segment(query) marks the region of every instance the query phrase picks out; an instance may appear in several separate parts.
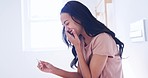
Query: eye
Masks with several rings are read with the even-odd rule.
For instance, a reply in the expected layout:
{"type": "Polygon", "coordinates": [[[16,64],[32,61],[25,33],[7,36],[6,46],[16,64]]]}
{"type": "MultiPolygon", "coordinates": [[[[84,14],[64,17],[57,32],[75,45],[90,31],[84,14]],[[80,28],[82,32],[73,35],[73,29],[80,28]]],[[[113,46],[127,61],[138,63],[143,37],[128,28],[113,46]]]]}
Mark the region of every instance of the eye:
{"type": "Polygon", "coordinates": [[[68,26],[69,24],[69,22],[65,23],[65,26],[68,26]]]}

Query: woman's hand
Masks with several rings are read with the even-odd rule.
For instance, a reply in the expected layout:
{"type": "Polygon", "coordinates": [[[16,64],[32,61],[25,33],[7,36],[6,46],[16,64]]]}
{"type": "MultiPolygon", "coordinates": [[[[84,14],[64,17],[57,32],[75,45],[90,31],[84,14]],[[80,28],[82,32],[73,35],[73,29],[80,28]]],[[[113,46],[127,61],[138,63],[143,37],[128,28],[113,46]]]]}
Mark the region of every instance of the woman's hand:
{"type": "Polygon", "coordinates": [[[47,62],[43,61],[39,61],[38,64],[37,68],[38,67],[41,71],[48,73],[52,73],[52,72],[55,67],[51,64],[47,62]]]}
{"type": "Polygon", "coordinates": [[[66,31],[66,35],[69,41],[76,47],[76,46],[80,46],[80,42],[81,43],[79,38],[77,34],[74,29],[70,29],[66,31]]]}

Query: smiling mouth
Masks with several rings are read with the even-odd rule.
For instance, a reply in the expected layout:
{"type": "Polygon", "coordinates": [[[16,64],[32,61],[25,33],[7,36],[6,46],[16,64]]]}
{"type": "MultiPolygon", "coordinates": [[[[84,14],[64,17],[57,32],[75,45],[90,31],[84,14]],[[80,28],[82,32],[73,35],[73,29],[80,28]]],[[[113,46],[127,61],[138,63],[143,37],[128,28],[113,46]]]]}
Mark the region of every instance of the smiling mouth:
{"type": "Polygon", "coordinates": [[[72,30],[67,30],[68,33],[74,37],[73,32],[72,34],[72,30]]]}

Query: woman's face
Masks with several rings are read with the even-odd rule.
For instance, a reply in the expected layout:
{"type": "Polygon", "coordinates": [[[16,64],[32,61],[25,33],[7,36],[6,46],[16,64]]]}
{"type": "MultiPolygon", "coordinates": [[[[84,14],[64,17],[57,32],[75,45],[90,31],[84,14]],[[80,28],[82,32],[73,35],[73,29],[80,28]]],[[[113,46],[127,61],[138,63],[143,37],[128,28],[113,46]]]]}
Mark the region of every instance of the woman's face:
{"type": "Polygon", "coordinates": [[[78,36],[79,35],[82,33],[82,28],[83,30],[82,26],[79,25],[81,24],[79,24],[73,20],[71,16],[67,13],[61,13],[61,20],[62,24],[65,28],[65,31],[70,31],[74,29],[78,36]]]}

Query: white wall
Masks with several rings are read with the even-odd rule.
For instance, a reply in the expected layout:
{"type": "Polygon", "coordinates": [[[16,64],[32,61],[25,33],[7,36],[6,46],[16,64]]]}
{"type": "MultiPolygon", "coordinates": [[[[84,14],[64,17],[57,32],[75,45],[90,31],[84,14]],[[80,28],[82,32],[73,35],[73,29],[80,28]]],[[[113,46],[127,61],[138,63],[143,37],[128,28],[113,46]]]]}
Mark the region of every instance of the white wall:
{"type": "Polygon", "coordinates": [[[1,1],[3,0],[1,0],[0,3],[0,71],[1,69],[0,73],[0,77],[7,78],[15,77],[17,78],[22,76],[20,76],[22,71],[23,74],[23,72],[21,67],[23,62],[23,61],[19,60],[22,59],[22,60],[25,58],[22,58],[23,55],[21,51],[21,24],[20,11],[20,7],[19,0],[18,1],[16,0],[13,1],[9,0],[10,1],[6,0],[1,1]],[[18,73],[19,71],[20,73],[18,73]]]}
{"type": "Polygon", "coordinates": [[[96,16],[95,13],[95,8],[97,4],[97,2],[101,1],[99,0],[77,0],[79,1],[84,4],[84,5],[88,7],[88,8],[94,16],[96,16]]]}
{"type": "MultiPolygon", "coordinates": [[[[146,18],[148,21],[148,9],[147,11],[148,4],[147,6],[148,1],[146,0],[112,0],[116,3],[115,4],[116,25],[118,33],[117,34],[120,39],[125,43],[124,56],[125,58],[128,57],[127,59],[123,59],[124,63],[123,61],[124,68],[125,78],[148,78],[148,56],[147,58],[148,53],[147,51],[148,41],[144,42],[132,43],[129,37],[130,23],[132,23],[141,19],[146,18]]],[[[145,27],[148,28],[148,25],[145,27]]]]}
{"type": "Polygon", "coordinates": [[[57,66],[63,69],[75,71],[70,68],[70,65],[69,65],[73,57],[69,51],[62,51],[54,52],[56,51],[50,52],[23,52],[22,49],[22,34],[21,15],[21,0],[0,0],[0,78],[50,78],[59,78],[59,77],[49,74],[44,73],[38,70],[36,66],[37,66],[37,61],[36,59],[48,61],[57,66]]]}

